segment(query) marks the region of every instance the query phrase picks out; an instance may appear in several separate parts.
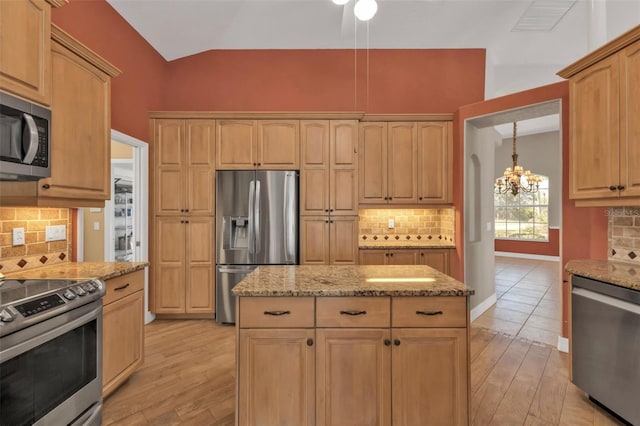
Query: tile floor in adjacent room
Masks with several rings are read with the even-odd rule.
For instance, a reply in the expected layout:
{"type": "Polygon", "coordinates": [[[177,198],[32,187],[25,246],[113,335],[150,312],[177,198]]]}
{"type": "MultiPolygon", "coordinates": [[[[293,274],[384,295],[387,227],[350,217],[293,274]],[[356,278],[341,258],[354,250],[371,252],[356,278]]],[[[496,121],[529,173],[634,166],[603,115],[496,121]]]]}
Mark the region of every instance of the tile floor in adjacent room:
{"type": "Polygon", "coordinates": [[[561,334],[562,320],[562,293],[561,267],[560,262],[503,257],[496,256],[495,267],[495,278],[497,303],[475,320],[472,325],[481,327],[543,343],[556,347],[558,338],[561,334]]]}

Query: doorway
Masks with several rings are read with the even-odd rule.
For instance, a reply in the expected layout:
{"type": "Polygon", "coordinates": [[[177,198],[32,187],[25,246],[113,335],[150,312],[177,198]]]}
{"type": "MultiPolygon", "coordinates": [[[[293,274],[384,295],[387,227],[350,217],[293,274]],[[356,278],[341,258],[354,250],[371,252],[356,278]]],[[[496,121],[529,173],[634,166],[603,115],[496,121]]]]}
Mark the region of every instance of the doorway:
{"type": "MultiPolygon", "coordinates": [[[[464,227],[465,231],[464,252],[464,274],[466,282],[477,291],[471,301],[472,308],[471,315],[472,322],[497,303],[496,274],[496,257],[494,183],[507,165],[503,159],[496,159],[496,152],[505,141],[511,142],[511,137],[503,134],[499,131],[501,125],[512,125],[513,121],[520,123],[530,122],[532,129],[528,130],[529,134],[555,132],[555,148],[552,153],[538,147],[538,164],[534,160],[534,155],[531,150],[522,156],[519,162],[534,172],[548,176],[550,168],[556,178],[549,196],[553,198],[554,211],[553,220],[549,220],[549,231],[558,237],[557,256],[561,254],[562,165],[561,100],[555,100],[471,118],[465,120],[464,157],[464,227]],[[549,120],[555,121],[555,126],[549,127],[549,120]]],[[[558,282],[562,280],[560,266],[556,274],[558,282]]],[[[528,256],[525,248],[524,253],[517,253],[516,257],[528,256]]],[[[531,246],[537,243],[524,242],[531,246]]],[[[519,148],[519,153],[525,152],[519,148]]],[[[521,135],[527,134],[524,130],[521,135]]]]}

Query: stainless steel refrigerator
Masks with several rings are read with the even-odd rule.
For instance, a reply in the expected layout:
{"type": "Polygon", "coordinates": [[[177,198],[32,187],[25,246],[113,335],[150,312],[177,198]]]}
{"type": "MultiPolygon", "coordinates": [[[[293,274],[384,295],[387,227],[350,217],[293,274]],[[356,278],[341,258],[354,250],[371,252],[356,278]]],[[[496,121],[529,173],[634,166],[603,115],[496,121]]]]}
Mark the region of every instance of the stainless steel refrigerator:
{"type": "Polygon", "coordinates": [[[235,323],[235,298],[231,292],[232,288],[259,265],[275,265],[298,264],[298,179],[299,175],[297,171],[218,171],[216,175],[216,320],[220,323],[235,323]]]}

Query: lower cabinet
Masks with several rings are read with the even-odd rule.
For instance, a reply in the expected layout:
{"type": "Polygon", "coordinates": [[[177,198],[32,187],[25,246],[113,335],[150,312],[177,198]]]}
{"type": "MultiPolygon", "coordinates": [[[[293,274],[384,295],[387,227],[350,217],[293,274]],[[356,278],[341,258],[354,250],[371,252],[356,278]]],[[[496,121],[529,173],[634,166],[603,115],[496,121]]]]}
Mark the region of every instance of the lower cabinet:
{"type": "Polygon", "coordinates": [[[305,265],[317,264],[354,265],[358,263],[358,250],[357,246],[358,226],[358,218],[349,216],[300,216],[300,264],[305,265]]]}
{"type": "Polygon", "coordinates": [[[106,281],[106,293],[103,299],[103,397],[107,396],[125,381],[143,361],[144,293],[144,271],[140,270],[115,278],[106,281]]]}
{"type": "Polygon", "coordinates": [[[450,249],[424,249],[359,249],[359,264],[364,265],[426,265],[446,274],[450,274],[450,249]]]}
{"type": "Polygon", "coordinates": [[[466,297],[318,297],[298,302],[295,297],[239,297],[238,390],[237,405],[238,425],[309,425],[326,426],[349,425],[468,425],[469,403],[468,309],[466,297]]]}

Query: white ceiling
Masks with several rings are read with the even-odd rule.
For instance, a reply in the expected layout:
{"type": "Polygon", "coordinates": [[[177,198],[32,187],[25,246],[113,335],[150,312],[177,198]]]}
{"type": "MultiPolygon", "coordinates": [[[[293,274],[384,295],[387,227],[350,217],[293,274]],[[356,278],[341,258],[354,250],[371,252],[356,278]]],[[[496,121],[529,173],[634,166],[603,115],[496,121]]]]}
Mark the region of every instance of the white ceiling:
{"type": "MultiPolygon", "coordinates": [[[[353,0],[344,6],[337,6],[330,0],[106,0],[168,61],[214,49],[333,49],[372,48],[485,48],[487,53],[485,98],[491,98],[559,81],[555,73],[587,53],[640,23],[640,0],[577,0],[551,31],[512,31],[515,25],[531,4],[533,0],[378,0],[378,12],[368,24],[356,21],[353,14],[353,0]]],[[[544,3],[568,0],[535,0],[544,3]]]]}

